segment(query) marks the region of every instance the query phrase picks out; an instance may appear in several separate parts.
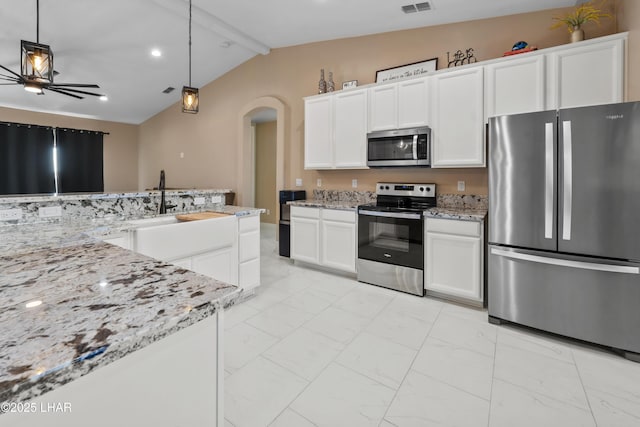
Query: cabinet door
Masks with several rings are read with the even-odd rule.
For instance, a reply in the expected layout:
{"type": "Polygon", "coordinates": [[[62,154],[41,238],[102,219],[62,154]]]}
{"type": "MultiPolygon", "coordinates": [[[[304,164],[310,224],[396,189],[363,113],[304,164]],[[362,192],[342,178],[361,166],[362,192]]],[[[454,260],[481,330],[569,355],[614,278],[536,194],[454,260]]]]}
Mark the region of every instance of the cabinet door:
{"type": "Polygon", "coordinates": [[[186,258],[182,258],[171,261],[171,264],[188,270],[192,270],[192,258],[190,257],[184,257],[186,258]]]}
{"type": "Polygon", "coordinates": [[[550,85],[553,98],[549,109],[559,109],[592,105],[615,103],[623,101],[624,67],[624,39],[618,39],[577,47],[573,47],[550,54],[552,80],[550,85]]]}
{"type": "Polygon", "coordinates": [[[445,296],[450,296],[480,303],[483,301],[482,274],[482,257],[481,238],[427,232],[426,236],[425,261],[425,288],[427,292],[432,291],[445,296]]]}
{"type": "Polygon", "coordinates": [[[368,109],[367,97],[368,91],[365,89],[340,92],[334,96],[334,159],[336,168],[366,168],[367,122],[368,109]]]}
{"type": "Polygon", "coordinates": [[[237,284],[237,260],[234,256],[234,248],[230,247],[195,256],[192,257],[192,264],[191,269],[195,272],[225,282],[233,284],[237,284]]]}
{"type": "Polygon", "coordinates": [[[305,169],[327,169],[333,167],[333,133],[332,124],[333,108],[331,95],[310,99],[305,100],[305,151],[304,155],[305,161],[305,169]]]}
{"type": "Polygon", "coordinates": [[[322,244],[322,264],[328,267],[355,273],[356,269],[355,263],[356,259],[356,227],[354,223],[349,223],[323,220],[321,228],[322,244]]]}
{"type": "Polygon", "coordinates": [[[428,109],[428,78],[420,78],[418,79],[403,81],[398,83],[398,128],[403,128],[425,126],[429,124],[428,109]]]}
{"type": "Polygon", "coordinates": [[[260,259],[256,258],[246,262],[240,263],[239,268],[239,286],[246,290],[249,289],[254,288],[260,285],[260,259]]]}
{"type": "Polygon", "coordinates": [[[431,79],[433,83],[432,163],[432,167],[485,167],[485,150],[484,139],[485,135],[483,107],[484,103],[484,96],[483,67],[473,67],[434,75],[431,79]]]}
{"type": "Polygon", "coordinates": [[[397,84],[387,84],[380,86],[372,87],[369,91],[370,100],[369,121],[369,131],[375,131],[393,129],[398,128],[398,113],[397,109],[398,101],[397,84]]]}
{"type": "Polygon", "coordinates": [[[291,222],[291,259],[303,261],[316,264],[320,264],[319,247],[320,220],[311,218],[302,218],[292,217],[291,222]]]}
{"type": "Polygon", "coordinates": [[[502,62],[491,64],[486,67],[486,117],[541,111],[545,111],[545,55],[535,55],[527,54],[525,58],[510,58],[502,62]]]}

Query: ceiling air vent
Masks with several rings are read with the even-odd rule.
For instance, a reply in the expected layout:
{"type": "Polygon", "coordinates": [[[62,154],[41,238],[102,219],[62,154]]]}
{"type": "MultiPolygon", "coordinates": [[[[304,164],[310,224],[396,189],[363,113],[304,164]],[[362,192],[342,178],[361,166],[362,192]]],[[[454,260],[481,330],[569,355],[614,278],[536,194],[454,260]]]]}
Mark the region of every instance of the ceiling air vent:
{"type": "Polygon", "coordinates": [[[161,92],[167,94],[168,94],[175,90],[175,88],[171,87],[167,87],[166,89],[161,92]]]}
{"type": "Polygon", "coordinates": [[[411,13],[427,11],[432,10],[432,6],[430,2],[421,2],[421,3],[406,5],[401,7],[404,13],[407,14],[411,13]]]}

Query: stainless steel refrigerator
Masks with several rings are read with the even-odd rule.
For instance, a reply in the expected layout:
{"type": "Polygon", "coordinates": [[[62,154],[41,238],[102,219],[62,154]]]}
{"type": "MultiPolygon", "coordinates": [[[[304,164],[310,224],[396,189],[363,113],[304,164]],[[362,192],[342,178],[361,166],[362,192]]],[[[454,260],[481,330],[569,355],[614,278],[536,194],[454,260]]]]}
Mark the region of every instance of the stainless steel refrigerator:
{"type": "Polygon", "coordinates": [[[488,302],[489,320],[494,323],[504,320],[610,347],[621,352],[627,358],[640,361],[640,103],[616,104],[496,117],[489,120],[489,209],[488,302]]]}

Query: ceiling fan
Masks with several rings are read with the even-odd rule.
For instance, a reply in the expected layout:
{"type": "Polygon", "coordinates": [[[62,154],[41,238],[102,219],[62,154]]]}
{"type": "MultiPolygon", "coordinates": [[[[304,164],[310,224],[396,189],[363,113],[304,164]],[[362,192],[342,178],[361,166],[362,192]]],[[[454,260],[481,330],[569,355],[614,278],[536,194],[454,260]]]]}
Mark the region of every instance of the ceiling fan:
{"type": "Polygon", "coordinates": [[[25,90],[36,94],[43,95],[45,90],[59,93],[79,99],[83,99],[83,95],[88,95],[101,97],[106,95],[77,89],[78,88],[99,88],[98,84],[58,83],[54,83],[54,76],[59,73],[53,69],[53,53],[49,45],[39,44],[39,0],[36,0],[37,12],[37,32],[36,43],[32,42],[21,40],[21,70],[20,74],[0,64],[0,68],[11,74],[0,74],[0,81],[7,81],[11,83],[0,83],[0,85],[23,85],[25,90]]]}

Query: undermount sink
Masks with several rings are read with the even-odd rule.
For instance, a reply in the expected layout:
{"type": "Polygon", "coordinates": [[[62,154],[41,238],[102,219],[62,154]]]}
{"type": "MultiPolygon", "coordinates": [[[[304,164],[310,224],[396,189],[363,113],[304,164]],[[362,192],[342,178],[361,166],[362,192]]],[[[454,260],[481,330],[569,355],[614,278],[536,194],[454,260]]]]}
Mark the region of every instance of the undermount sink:
{"type": "Polygon", "coordinates": [[[157,217],[146,218],[135,220],[126,221],[130,224],[138,227],[163,225],[177,223],[180,221],[174,216],[159,216],[157,217]]]}

